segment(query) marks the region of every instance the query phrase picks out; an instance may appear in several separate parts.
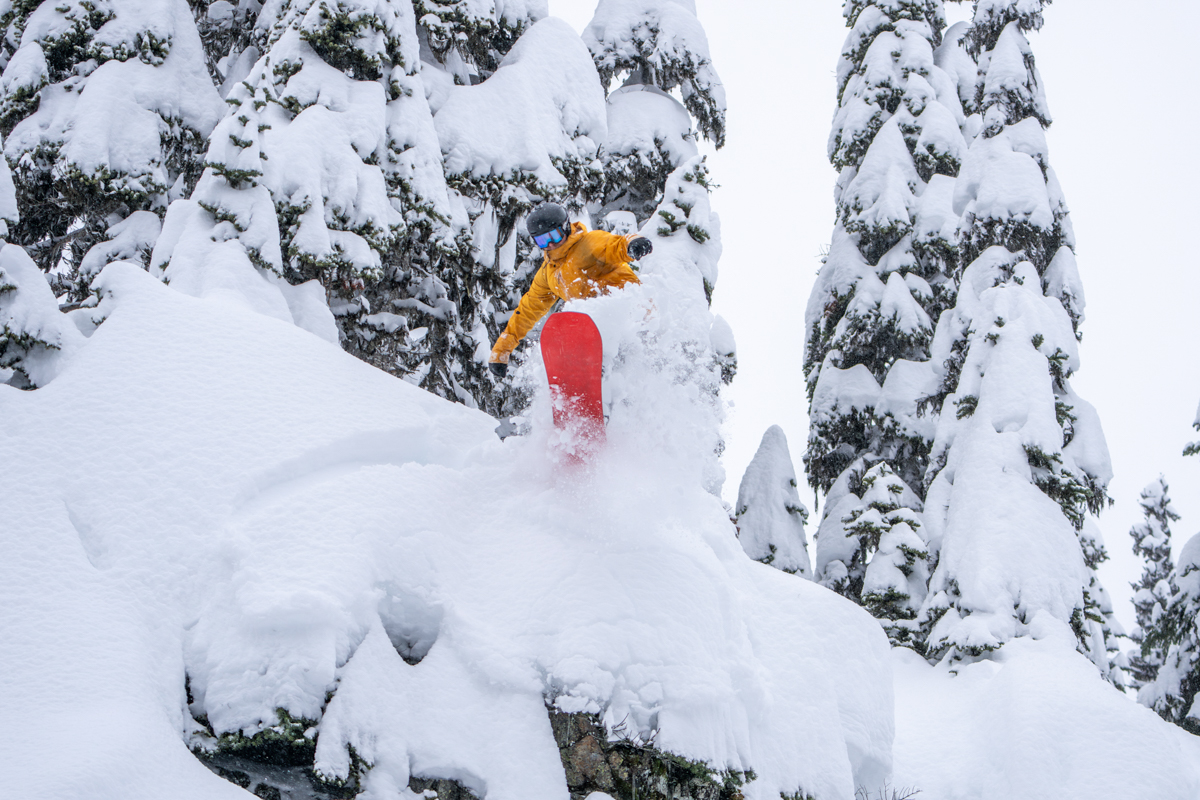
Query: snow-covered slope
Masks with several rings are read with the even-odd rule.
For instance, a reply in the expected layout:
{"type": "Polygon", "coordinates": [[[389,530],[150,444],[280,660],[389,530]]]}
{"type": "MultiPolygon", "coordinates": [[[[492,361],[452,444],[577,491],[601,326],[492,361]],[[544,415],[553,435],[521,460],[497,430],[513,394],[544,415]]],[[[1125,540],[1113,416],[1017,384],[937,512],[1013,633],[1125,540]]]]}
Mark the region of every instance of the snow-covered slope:
{"type": "Polygon", "coordinates": [[[920,797],[941,800],[1007,800],[1011,798],[1191,800],[1200,796],[1200,739],[1166,722],[1101,679],[1089,658],[1077,652],[1073,631],[1044,611],[1032,620],[1031,635],[1010,641],[993,659],[959,667],[954,675],[947,665],[932,667],[909,649],[894,649],[897,721],[894,786],[921,789],[920,797]]]}
{"type": "Polygon", "coordinates": [[[486,798],[563,798],[568,794],[545,706],[548,698],[565,711],[591,711],[666,750],[725,769],[756,772],[746,797],[775,800],[781,791],[848,800],[858,787],[878,787],[889,777],[893,729],[887,641],[874,619],[831,592],[746,558],[723,508],[695,467],[695,433],[686,423],[710,400],[647,352],[672,352],[686,316],[648,270],[645,289],[584,304],[624,345],[609,355],[615,375],[638,363],[642,378],[617,381],[608,448],[588,470],[571,470],[556,457],[543,398],[534,404],[532,434],[500,441],[488,416],[444,401],[372,368],[307,332],[217,296],[202,300],[171,290],[131,264],[117,263],[98,278],[106,320],[64,364],[57,379],[34,393],[0,386],[0,664],[0,783],[21,795],[51,798],[247,796],[200,765],[184,743],[204,714],[217,732],[261,729],[281,707],[294,717],[318,719],[317,767],[333,777],[349,769],[348,744],[369,764],[367,796],[405,797],[409,774],[454,778],[486,798]]]}

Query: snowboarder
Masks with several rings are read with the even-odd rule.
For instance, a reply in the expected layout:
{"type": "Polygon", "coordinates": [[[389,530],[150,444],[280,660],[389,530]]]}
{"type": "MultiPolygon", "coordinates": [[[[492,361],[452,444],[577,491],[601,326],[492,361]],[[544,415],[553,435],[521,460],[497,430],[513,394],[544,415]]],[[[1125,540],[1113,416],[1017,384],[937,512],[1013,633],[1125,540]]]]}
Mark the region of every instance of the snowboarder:
{"type": "Polygon", "coordinates": [[[526,224],[529,233],[544,255],[542,266],[491,351],[489,367],[498,378],[506,375],[510,354],[517,344],[549,310],[557,299],[572,300],[593,297],[629,283],[641,283],[628,263],[648,255],[653,250],[650,241],[637,234],[623,236],[602,231],[589,231],[583,223],[570,223],[566,209],[554,203],[543,203],[529,214],[526,224]]]}

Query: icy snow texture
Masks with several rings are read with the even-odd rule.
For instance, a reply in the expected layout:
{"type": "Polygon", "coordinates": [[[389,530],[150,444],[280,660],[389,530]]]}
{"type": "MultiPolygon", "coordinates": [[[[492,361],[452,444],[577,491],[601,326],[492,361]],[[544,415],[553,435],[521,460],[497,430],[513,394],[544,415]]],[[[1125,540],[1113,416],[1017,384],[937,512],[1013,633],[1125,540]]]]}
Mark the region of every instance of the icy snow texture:
{"type": "Polygon", "coordinates": [[[775,424],[766,430],[756,453],[744,473],[739,489],[736,509],[739,538],[743,548],[750,557],[785,571],[810,577],[811,572],[804,527],[809,512],[799,498],[796,475],[784,432],[775,424]]]}
{"type": "Polygon", "coordinates": [[[367,791],[406,786],[410,769],[458,778],[492,798],[567,797],[543,702],[547,692],[565,709],[603,711],[608,722],[658,730],[658,746],[720,766],[757,771],[746,796],[765,800],[800,788],[819,798],[850,800],[857,785],[878,785],[888,777],[892,729],[885,638],[862,610],[811,584],[754,562],[744,555],[719,500],[699,485],[697,425],[711,426],[712,401],[695,381],[680,380],[687,340],[707,335],[712,322],[694,311],[706,301],[665,242],[663,258],[645,266],[643,288],[577,305],[595,315],[614,347],[612,373],[624,377],[613,403],[609,445],[590,470],[573,472],[558,462],[543,384],[531,435],[499,442],[494,420],[394,380],[292,326],[230,304],[181,296],[131,264],[111,265],[96,279],[106,320],[50,388],[29,394],[0,386],[1,514],[6,521],[0,581],[6,631],[0,639],[3,781],[36,774],[41,796],[70,798],[85,775],[94,778],[92,796],[234,796],[232,787],[203,770],[185,751],[184,669],[198,704],[219,730],[258,728],[280,706],[315,717],[333,689],[321,732],[318,766],[334,775],[346,767],[343,741],[374,760],[367,791]],[[102,719],[115,735],[79,737],[80,720],[102,719]],[[401,662],[396,649],[429,652],[417,667],[401,662]],[[60,763],[61,742],[74,741],[71,763],[60,763]]]}

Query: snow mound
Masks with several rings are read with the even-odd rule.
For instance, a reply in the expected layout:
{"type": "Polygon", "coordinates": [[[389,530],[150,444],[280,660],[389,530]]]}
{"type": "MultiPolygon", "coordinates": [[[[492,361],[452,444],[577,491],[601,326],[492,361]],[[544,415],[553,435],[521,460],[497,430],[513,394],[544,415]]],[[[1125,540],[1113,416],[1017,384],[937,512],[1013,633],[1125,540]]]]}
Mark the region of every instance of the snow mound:
{"type": "Polygon", "coordinates": [[[276,708],[316,722],[317,768],[330,777],[347,774],[349,744],[368,762],[367,796],[406,797],[409,775],[454,778],[487,798],[568,797],[545,705],[599,714],[608,725],[655,737],[657,747],[724,769],[755,771],[745,796],[775,800],[781,791],[841,800],[889,779],[893,702],[885,635],[865,612],[820,587],[746,558],[698,451],[712,444],[693,435],[714,413],[706,381],[677,371],[690,341],[709,341],[708,322],[688,305],[703,300],[659,290],[679,280],[671,258],[645,265],[641,290],[585,302],[611,343],[610,442],[589,469],[573,470],[558,459],[544,394],[535,398],[532,434],[498,441],[495,420],[395,380],[294,326],[218,296],[197,299],[165,286],[130,263],[110,264],[97,279],[104,321],[47,388],[28,393],[0,385],[0,516],[4,521],[0,598],[6,610],[0,637],[1,779],[15,788],[36,776],[41,797],[115,797],[233,797],[237,789],[207,772],[185,750],[202,714],[217,732],[255,732],[276,721],[276,708]],[[102,720],[113,736],[79,736],[88,720],[102,720]],[[58,755],[69,740],[74,755],[66,765],[58,755]]]}
{"type": "Polygon", "coordinates": [[[1097,798],[1155,798],[1159,800],[1186,800],[1200,796],[1200,740],[1167,723],[1097,677],[1095,665],[1075,651],[1076,639],[1070,628],[1041,611],[1032,623],[1032,636],[1011,640],[992,659],[957,668],[954,676],[945,665],[934,667],[903,647],[893,651],[897,724],[893,786],[920,789],[920,796],[948,800],[1006,800],[1017,797],[1086,800],[1097,798]]]}

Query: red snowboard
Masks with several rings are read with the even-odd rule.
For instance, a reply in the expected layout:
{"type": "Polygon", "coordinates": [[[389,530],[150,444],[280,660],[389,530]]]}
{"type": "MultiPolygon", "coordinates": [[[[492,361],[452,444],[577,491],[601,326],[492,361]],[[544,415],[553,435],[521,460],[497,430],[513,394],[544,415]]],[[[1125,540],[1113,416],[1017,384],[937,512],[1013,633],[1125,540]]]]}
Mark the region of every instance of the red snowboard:
{"type": "Polygon", "coordinates": [[[544,325],[539,341],[551,391],[553,419],[556,428],[568,432],[578,439],[577,455],[585,454],[605,440],[601,379],[602,375],[602,338],[592,319],[584,313],[560,312],[551,316],[544,325]]]}

